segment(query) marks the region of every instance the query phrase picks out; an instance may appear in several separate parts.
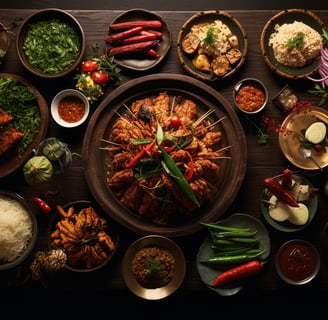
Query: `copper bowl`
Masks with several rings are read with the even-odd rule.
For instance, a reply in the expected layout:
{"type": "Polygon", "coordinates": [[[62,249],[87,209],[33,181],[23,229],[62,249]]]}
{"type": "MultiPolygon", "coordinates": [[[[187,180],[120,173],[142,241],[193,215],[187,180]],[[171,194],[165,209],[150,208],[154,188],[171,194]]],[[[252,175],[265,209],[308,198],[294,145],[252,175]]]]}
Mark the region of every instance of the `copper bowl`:
{"type": "Polygon", "coordinates": [[[33,13],[23,21],[19,28],[17,32],[16,42],[16,46],[17,52],[19,59],[23,65],[29,72],[38,77],[46,79],[54,79],[62,77],[67,75],[74,71],[79,66],[82,61],[84,57],[86,45],[86,40],[84,32],[81,25],[75,17],[66,11],[64,10],[53,8],[39,10],[33,13]],[[62,22],[67,24],[73,28],[78,35],[80,44],[80,51],[78,56],[75,62],[69,66],[66,70],[55,73],[46,73],[38,69],[30,63],[28,56],[26,55],[23,47],[25,39],[27,35],[29,29],[29,25],[41,21],[49,21],[53,19],[56,19],[62,22]]]}

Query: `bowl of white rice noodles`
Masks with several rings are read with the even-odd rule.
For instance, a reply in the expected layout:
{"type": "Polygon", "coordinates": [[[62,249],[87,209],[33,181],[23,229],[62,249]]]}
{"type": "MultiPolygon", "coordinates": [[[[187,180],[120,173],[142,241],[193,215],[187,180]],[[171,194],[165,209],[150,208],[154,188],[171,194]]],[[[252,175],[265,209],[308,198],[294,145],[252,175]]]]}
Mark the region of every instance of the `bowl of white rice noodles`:
{"type": "Polygon", "coordinates": [[[17,266],[23,262],[31,253],[36,243],[38,230],[37,225],[37,219],[29,206],[22,196],[16,193],[8,191],[0,190],[0,270],[6,270],[17,266]]]}
{"type": "Polygon", "coordinates": [[[321,62],[321,49],[323,45],[323,39],[322,34],[325,26],[322,20],[315,14],[309,10],[297,9],[288,9],[280,12],[267,21],[263,29],[261,36],[260,43],[262,54],[266,63],[272,71],[283,77],[294,79],[304,78],[313,74],[318,70],[321,62]]]}

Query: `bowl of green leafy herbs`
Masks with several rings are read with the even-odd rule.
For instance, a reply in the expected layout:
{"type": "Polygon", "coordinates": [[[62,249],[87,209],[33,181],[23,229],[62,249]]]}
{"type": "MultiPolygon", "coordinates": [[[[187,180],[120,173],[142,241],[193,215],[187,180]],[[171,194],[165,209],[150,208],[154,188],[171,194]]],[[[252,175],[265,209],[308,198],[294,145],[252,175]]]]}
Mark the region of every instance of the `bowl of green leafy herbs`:
{"type": "Polygon", "coordinates": [[[52,8],[36,11],[24,20],[18,29],[16,41],[17,54],[21,62],[26,69],[34,75],[43,78],[51,79],[58,78],[68,75],[76,69],[82,61],[84,56],[86,44],[85,34],[78,20],[72,15],[64,10],[52,8]]]}

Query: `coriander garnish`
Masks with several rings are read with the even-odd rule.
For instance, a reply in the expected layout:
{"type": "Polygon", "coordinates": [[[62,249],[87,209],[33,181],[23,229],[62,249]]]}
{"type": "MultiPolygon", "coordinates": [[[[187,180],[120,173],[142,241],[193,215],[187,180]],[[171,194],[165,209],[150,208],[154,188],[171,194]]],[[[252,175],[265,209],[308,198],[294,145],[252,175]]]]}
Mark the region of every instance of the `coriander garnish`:
{"type": "Polygon", "coordinates": [[[215,41],[215,40],[218,36],[217,33],[214,32],[214,28],[212,27],[210,27],[207,32],[206,36],[203,41],[204,44],[207,45],[211,46],[214,45],[215,41]]]}
{"type": "Polygon", "coordinates": [[[303,39],[305,35],[303,32],[298,32],[296,36],[295,37],[288,40],[286,45],[288,48],[292,48],[297,46],[303,43],[303,39]]]}

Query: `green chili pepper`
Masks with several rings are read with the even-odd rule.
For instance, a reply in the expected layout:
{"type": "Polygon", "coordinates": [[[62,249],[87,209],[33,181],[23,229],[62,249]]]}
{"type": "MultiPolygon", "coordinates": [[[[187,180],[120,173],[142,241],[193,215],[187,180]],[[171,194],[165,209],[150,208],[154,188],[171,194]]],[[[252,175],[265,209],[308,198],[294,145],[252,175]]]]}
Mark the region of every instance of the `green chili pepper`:
{"type": "Polygon", "coordinates": [[[218,238],[223,238],[240,237],[250,237],[255,236],[257,232],[255,231],[221,231],[223,232],[218,232],[213,234],[218,238]]]}
{"type": "Polygon", "coordinates": [[[250,231],[250,229],[248,228],[233,227],[225,226],[213,223],[207,223],[201,222],[201,224],[212,230],[217,231],[237,231],[235,232],[242,231],[250,231]]]}
{"type": "Polygon", "coordinates": [[[268,250],[253,249],[257,251],[252,253],[246,254],[240,254],[229,256],[231,255],[225,256],[216,256],[212,258],[205,260],[200,260],[201,263],[210,264],[223,264],[240,263],[250,261],[258,257],[267,251],[268,250]]]}
{"type": "Polygon", "coordinates": [[[158,125],[157,130],[156,138],[158,147],[162,153],[163,160],[167,168],[171,172],[174,179],[182,191],[185,195],[190,200],[198,207],[200,207],[198,200],[195,195],[188,182],[174,161],[171,157],[164,149],[161,145],[163,141],[164,137],[163,131],[160,125],[158,125]]]}

